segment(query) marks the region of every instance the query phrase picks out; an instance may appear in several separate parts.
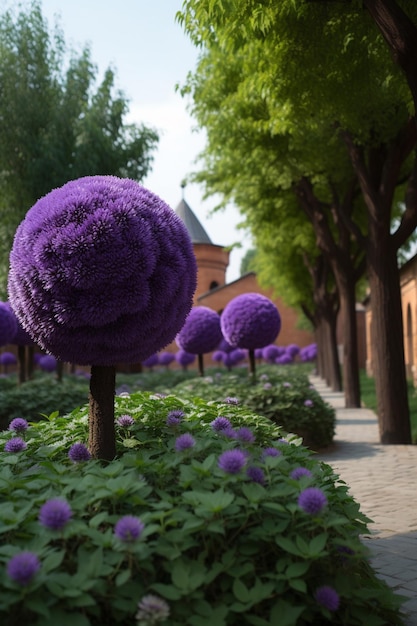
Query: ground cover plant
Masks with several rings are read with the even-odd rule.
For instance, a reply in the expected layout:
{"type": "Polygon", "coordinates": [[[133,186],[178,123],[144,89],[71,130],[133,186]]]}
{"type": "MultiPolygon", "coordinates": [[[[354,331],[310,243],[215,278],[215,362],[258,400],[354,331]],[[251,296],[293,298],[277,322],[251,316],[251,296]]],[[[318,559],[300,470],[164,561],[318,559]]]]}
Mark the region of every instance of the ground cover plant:
{"type": "Polygon", "coordinates": [[[115,400],[116,458],[110,462],[92,459],[85,444],[88,438],[88,405],[60,418],[55,415],[29,426],[23,416],[14,420],[0,436],[0,535],[0,622],[6,626],[17,626],[23,623],[35,626],[108,626],[112,625],[221,626],[236,625],[273,626],[340,624],[375,626],[385,624],[402,624],[398,598],[376,577],[367,560],[367,552],[359,537],[367,531],[367,520],[330,467],[316,460],[313,453],[289,437],[277,425],[222,396],[215,401],[191,400],[148,392],[124,393],[115,400]]]}

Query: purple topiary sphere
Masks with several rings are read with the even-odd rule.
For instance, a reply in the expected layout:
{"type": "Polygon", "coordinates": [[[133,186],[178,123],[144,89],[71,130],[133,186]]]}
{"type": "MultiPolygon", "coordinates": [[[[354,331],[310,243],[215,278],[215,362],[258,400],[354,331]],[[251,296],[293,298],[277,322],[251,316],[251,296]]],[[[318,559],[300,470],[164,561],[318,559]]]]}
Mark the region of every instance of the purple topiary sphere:
{"type": "Polygon", "coordinates": [[[106,366],[121,362],[141,362],[173,340],[182,326],[191,307],[196,284],[196,263],[190,238],[182,221],[169,206],[154,194],[132,180],[108,176],[93,176],[71,181],[40,199],[29,211],[17,230],[10,258],[9,293],[11,305],[23,327],[40,346],[61,360],[75,363],[106,366]]]}
{"type": "Polygon", "coordinates": [[[15,317],[9,306],[9,304],[5,302],[0,302],[0,345],[5,345],[10,343],[17,330],[17,322],[15,317]]]}
{"type": "Polygon", "coordinates": [[[219,314],[215,311],[205,306],[197,306],[192,309],[187,318],[183,327],[177,336],[176,340],[178,347],[192,354],[204,354],[210,352],[216,348],[222,339],[219,314]]]}
{"type": "Polygon", "coordinates": [[[281,327],[281,319],[278,311],[274,303],[267,297],[257,293],[246,293],[236,297],[228,303],[223,312],[221,318],[221,327],[223,335],[231,346],[252,350],[266,346],[274,342],[280,331],[281,327]]]}

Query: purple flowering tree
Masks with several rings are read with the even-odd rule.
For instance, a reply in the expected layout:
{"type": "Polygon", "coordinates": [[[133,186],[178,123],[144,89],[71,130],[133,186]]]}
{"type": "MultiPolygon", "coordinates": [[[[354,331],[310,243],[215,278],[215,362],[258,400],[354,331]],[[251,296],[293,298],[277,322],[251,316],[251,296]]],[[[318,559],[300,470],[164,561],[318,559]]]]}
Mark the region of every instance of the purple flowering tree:
{"type": "Polygon", "coordinates": [[[258,348],[262,348],[274,342],[281,329],[281,319],[277,308],[273,302],[267,297],[257,293],[246,293],[236,297],[227,304],[221,316],[221,329],[224,337],[231,346],[248,350],[250,374],[254,376],[256,371],[254,350],[258,348]]]}
{"type": "Polygon", "coordinates": [[[196,358],[195,354],[188,353],[187,351],[180,349],[175,355],[175,359],[177,363],[181,366],[183,370],[187,370],[188,365],[190,365],[194,362],[196,358]]]}
{"type": "Polygon", "coordinates": [[[176,337],[176,342],[179,347],[189,353],[198,355],[198,364],[200,376],[204,376],[204,371],[203,354],[211,352],[218,346],[222,339],[222,334],[220,324],[220,317],[216,311],[204,306],[197,306],[192,309],[187,318],[184,325],[176,337]]]}
{"type": "Polygon", "coordinates": [[[16,232],[11,253],[8,287],[10,303],[22,327],[48,353],[63,361],[91,366],[89,405],[89,448],[93,457],[110,460],[115,456],[114,398],[115,392],[115,363],[140,363],[174,340],[191,308],[196,284],[196,263],[190,238],[182,221],[169,206],[154,194],[132,180],[108,176],[92,176],[71,181],[40,199],[28,212],[16,232]]]}
{"type": "Polygon", "coordinates": [[[0,302],[0,346],[6,345],[10,343],[17,330],[17,324],[16,319],[7,302],[0,302]]]}

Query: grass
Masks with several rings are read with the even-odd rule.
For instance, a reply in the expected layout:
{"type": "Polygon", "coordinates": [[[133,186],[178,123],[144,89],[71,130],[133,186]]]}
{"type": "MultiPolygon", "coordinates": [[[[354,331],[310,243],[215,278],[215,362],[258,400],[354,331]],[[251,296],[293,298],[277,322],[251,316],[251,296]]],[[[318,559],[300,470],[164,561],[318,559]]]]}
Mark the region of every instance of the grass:
{"type": "MultiPolygon", "coordinates": [[[[361,370],[360,374],[361,399],[365,407],[377,412],[377,402],[374,378],[367,376],[365,370],[361,370]]],[[[417,444],[417,394],[415,389],[411,380],[408,380],[408,398],[409,402],[412,439],[413,443],[417,444]]]]}

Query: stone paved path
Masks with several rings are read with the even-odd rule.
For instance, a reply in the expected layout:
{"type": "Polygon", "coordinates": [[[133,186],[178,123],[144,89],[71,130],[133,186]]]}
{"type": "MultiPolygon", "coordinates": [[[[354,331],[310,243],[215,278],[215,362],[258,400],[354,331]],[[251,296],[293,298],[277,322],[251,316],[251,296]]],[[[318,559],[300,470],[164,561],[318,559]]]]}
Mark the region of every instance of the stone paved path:
{"type": "Polygon", "coordinates": [[[344,398],[342,393],[331,391],[320,378],[313,376],[309,379],[322,397],[336,409],[336,431],[334,445],[327,450],[318,454],[318,458],[331,465],[340,478],[348,484],[352,495],[361,506],[361,511],[374,521],[370,526],[370,536],[363,539],[370,545],[373,556],[372,563],[379,576],[398,593],[409,598],[403,607],[407,614],[406,626],[417,626],[417,446],[379,445],[377,417],[373,411],[366,409],[344,409],[344,398]]]}

